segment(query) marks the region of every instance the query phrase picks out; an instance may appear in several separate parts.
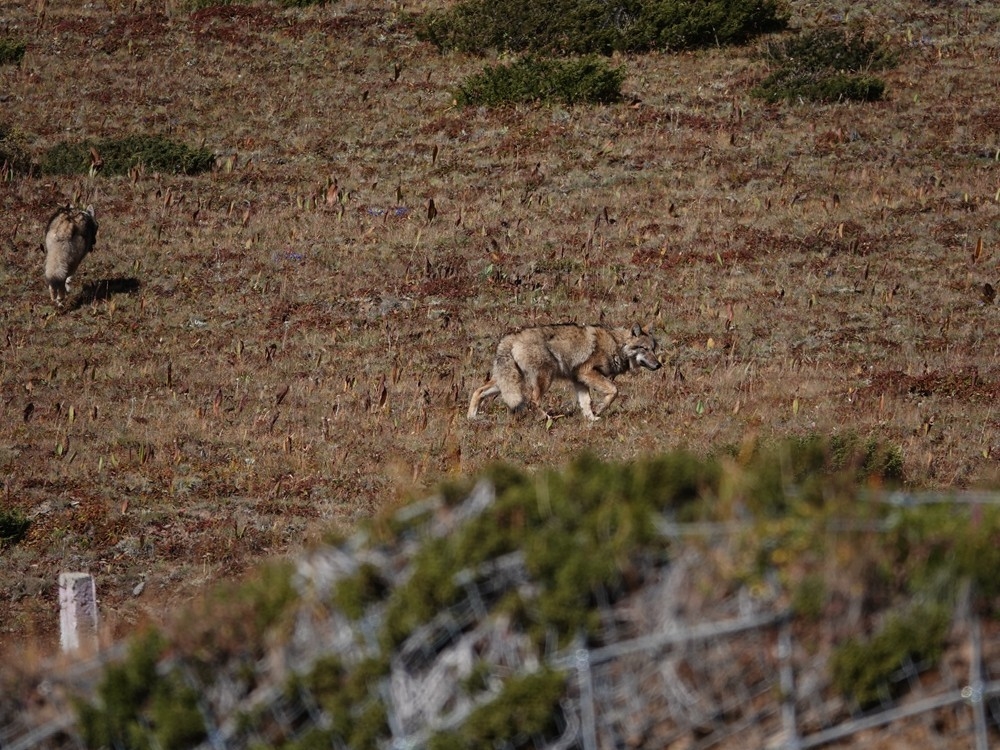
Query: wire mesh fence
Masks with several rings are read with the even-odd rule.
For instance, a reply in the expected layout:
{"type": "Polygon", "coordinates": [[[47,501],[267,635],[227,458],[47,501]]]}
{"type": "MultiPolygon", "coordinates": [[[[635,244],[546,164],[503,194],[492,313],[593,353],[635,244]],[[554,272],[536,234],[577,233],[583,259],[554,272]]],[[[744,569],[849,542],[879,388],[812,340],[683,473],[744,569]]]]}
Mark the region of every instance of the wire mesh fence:
{"type": "MultiPolygon", "coordinates": [[[[775,590],[736,588],[727,596],[701,596],[698,573],[708,565],[710,545],[692,545],[642,571],[645,584],[624,598],[598,595],[599,635],[567,644],[534,642],[493,607],[507,593],[533,586],[522,552],[514,552],[454,576],[461,594],[452,605],[415,630],[391,654],[388,675],[380,677],[374,692],[384,708],[389,737],[379,744],[392,750],[426,747],[435,733],[456,727],[497,694],[505,677],[549,668],[566,675],[566,690],[547,732],[510,739],[507,746],[552,750],[593,750],[641,748],[813,748],[864,744],[875,748],[892,738],[911,744],[983,749],[1000,744],[1000,647],[995,620],[981,621],[966,590],[955,597],[944,657],[936,660],[903,660],[877,699],[860,710],[833,688],[826,663],[830,645],[817,642],[815,629],[803,628],[775,590]],[[477,692],[464,687],[481,663],[490,665],[477,692]]],[[[287,643],[263,660],[209,672],[193,668],[180,657],[160,668],[178,671],[196,694],[206,732],[201,747],[212,750],[283,745],[303,741],[339,720],[306,681],[289,678],[309,673],[318,661],[334,654],[346,663],[357,663],[378,651],[382,612],[375,610],[349,621],[329,599],[319,595],[299,617],[287,643]]],[[[0,726],[0,749],[84,748],[68,694],[92,690],[105,663],[119,653],[108,653],[59,677],[63,689],[50,691],[45,712],[33,714],[35,721],[11,715],[0,726]]],[[[363,560],[405,574],[405,565],[384,551],[319,550],[300,562],[299,582],[314,593],[328,591],[363,560]]],[[[465,503],[442,515],[433,503],[406,512],[428,516],[424,533],[440,537],[490,504],[493,490],[480,486],[465,503]]],[[[717,538],[740,532],[739,527],[662,522],[660,532],[672,538],[717,538]]],[[[324,747],[349,747],[337,733],[322,733],[324,747]]],[[[415,550],[421,537],[417,535],[402,544],[415,550]]]]}

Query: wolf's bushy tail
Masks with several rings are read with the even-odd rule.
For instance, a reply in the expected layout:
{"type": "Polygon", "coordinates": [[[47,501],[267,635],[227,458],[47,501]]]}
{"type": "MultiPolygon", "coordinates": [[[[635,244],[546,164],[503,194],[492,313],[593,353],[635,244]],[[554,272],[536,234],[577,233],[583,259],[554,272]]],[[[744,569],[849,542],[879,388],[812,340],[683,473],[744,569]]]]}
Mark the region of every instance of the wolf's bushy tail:
{"type": "Polygon", "coordinates": [[[523,387],[524,383],[524,374],[514,358],[512,350],[514,341],[512,337],[506,337],[499,343],[493,366],[492,376],[500,390],[501,398],[511,411],[520,412],[526,407],[526,400],[523,387]]]}

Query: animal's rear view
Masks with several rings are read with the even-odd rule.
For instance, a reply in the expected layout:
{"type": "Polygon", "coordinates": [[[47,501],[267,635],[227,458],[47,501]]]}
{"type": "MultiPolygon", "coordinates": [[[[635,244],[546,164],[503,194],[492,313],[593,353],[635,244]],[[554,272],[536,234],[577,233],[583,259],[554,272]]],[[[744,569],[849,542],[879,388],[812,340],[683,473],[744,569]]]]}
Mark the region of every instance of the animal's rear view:
{"type": "Polygon", "coordinates": [[[561,324],[530,328],[505,336],[499,343],[492,371],[492,379],[474,393],[470,401],[468,419],[476,418],[481,400],[499,394],[512,412],[522,411],[528,403],[539,408],[541,399],[555,378],[567,379],[573,383],[583,416],[593,421],[612,403],[618,392],[613,380],[618,374],[641,367],[655,371],[662,366],[655,353],[656,341],[638,325],[630,329],[591,325],[561,324]],[[592,406],[592,391],[599,397],[596,407],[592,406]]]}
{"type": "Polygon", "coordinates": [[[46,229],[44,241],[46,253],[45,276],[52,300],[61,307],[68,292],[69,282],[84,257],[94,248],[98,226],[93,205],[84,210],[67,206],[59,209],[50,219],[46,229]]]}

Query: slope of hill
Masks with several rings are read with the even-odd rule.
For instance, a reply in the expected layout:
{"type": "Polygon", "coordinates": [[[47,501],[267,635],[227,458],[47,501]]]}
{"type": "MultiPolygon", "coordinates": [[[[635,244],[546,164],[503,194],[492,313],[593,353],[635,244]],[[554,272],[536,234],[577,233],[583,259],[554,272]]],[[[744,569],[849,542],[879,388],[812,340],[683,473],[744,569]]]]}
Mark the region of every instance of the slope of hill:
{"type": "Polygon", "coordinates": [[[319,542],[332,524],[349,533],[361,521],[454,475],[470,476],[498,459],[534,472],[584,452],[620,461],[685,447],[701,458],[788,436],[855,436],[892,448],[908,489],[947,491],[995,485],[997,474],[997,167],[999,110],[992,98],[1000,38],[992,5],[906,1],[845,8],[792,1],[789,37],[828,26],[878,40],[897,56],[879,102],[768,103],[751,93],[772,71],[768,37],[740,47],[614,57],[626,72],[621,103],[596,106],[455,107],[455,88],[495,59],[441,51],[416,37],[416,17],[447,4],[349,1],[302,9],[264,3],[180,11],[177,3],[4,3],[0,29],[17,61],[0,64],[1,209],[0,462],[3,547],[0,553],[0,648],[32,666],[56,647],[56,577],[63,570],[90,570],[98,579],[104,627],[112,640],[166,617],[214,584],[319,542]],[[623,395],[603,421],[589,426],[574,412],[570,390],[555,388],[544,405],[553,418],[513,420],[497,406],[474,424],[463,418],[470,393],[486,376],[498,337],[515,326],[566,321],[653,324],[669,366],[619,381],[623,395]],[[56,146],[153,135],[213,156],[214,169],[194,175],[140,166],[118,176],[95,150],[90,173],[66,176],[31,170],[56,146]],[[55,311],[44,287],[39,245],[48,215],[67,200],[97,206],[98,248],[81,266],[67,309],[55,311]]]}

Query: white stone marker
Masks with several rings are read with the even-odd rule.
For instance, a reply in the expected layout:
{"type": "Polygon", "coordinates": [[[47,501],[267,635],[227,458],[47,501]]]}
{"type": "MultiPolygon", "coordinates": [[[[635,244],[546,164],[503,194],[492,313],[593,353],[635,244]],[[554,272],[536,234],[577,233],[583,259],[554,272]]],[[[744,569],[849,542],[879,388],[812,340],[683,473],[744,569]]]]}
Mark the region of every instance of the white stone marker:
{"type": "Polygon", "coordinates": [[[96,645],[98,618],[95,583],[91,575],[87,573],[75,572],[73,573],[61,573],[59,579],[59,600],[60,604],[61,646],[63,652],[70,653],[84,648],[91,649],[96,645]]]}

